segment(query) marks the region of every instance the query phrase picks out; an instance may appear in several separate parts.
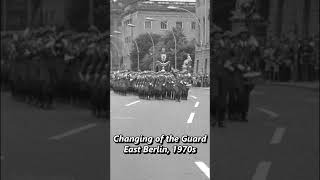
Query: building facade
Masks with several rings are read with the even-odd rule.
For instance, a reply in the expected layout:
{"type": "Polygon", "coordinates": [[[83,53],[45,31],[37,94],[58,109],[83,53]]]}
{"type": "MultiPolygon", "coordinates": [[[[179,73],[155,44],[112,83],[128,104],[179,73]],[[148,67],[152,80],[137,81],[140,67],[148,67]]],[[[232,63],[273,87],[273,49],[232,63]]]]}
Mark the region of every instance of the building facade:
{"type": "MultiPolygon", "coordinates": [[[[122,26],[121,30],[122,34],[121,35],[125,42],[125,55],[130,54],[132,46],[133,40],[137,38],[139,35],[144,34],[148,32],[150,33],[163,35],[174,28],[178,27],[183,29],[184,34],[189,41],[196,39],[197,33],[197,21],[193,14],[195,11],[195,2],[191,1],[167,1],[149,0],[151,1],[138,2],[126,8],[121,20],[122,26]],[[180,7],[188,10],[189,12],[183,10],[171,9],[167,8],[170,6],[180,7]],[[129,27],[128,24],[132,24],[136,27],[129,27]],[[153,18],[152,22],[146,18],[153,18]]],[[[131,69],[131,62],[129,56],[125,56],[123,61],[124,65],[127,69],[131,69]]]]}
{"type": "Polygon", "coordinates": [[[197,0],[196,3],[196,16],[198,17],[199,21],[199,25],[198,32],[196,37],[197,43],[195,51],[194,70],[192,71],[196,74],[209,74],[210,72],[210,0],[197,0]]]}
{"type": "Polygon", "coordinates": [[[46,25],[52,25],[63,26],[68,27],[69,25],[67,18],[67,11],[69,10],[70,0],[54,0],[56,1],[48,0],[42,0],[42,6],[41,10],[42,18],[42,23],[46,25]]]}
{"type": "Polygon", "coordinates": [[[121,2],[116,2],[112,0],[110,3],[110,28],[111,36],[110,40],[111,48],[110,46],[111,52],[110,50],[111,60],[111,70],[118,70],[122,68],[123,64],[123,60],[126,55],[125,56],[124,48],[125,50],[123,38],[117,34],[113,33],[120,30],[121,32],[121,15],[123,12],[121,2]]]}
{"type": "MultiPolygon", "coordinates": [[[[299,37],[312,36],[319,33],[319,0],[267,0],[269,1],[261,0],[255,0],[257,13],[268,23],[265,29],[267,35],[279,36],[293,32],[299,37]]],[[[232,24],[229,20],[232,15],[231,11],[235,9],[236,4],[237,0],[229,0],[227,1],[214,1],[215,7],[213,14],[214,21],[217,25],[225,30],[231,30],[232,24]]]]}
{"type": "Polygon", "coordinates": [[[84,26],[88,26],[89,24],[93,24],[93,0],[9,0],[1,0],[1,30],[22,30],[28,27],[32,27],[35,28],[48,25],[63,26],[67,28],[74,28],[79,24],[84,26]]]}
{"type": "Polygon", "coordinates": [[[31,0],[10,0],[12,1],[6,0],[1,0],[1,31],[21,30],[26,28],[27,26],[31,24],[31,17],[32,9],[31,0]]]}
{"type": "Polygon", "coordinates": [[[270,24],[268,29],[268,33],[274,35],[279,35],[286,34],[290,32],[293,32],[300,37],[315,36],[313,35],[319,34],[319,0],[270,0],[269,5],[269,20],[270,24]]]}

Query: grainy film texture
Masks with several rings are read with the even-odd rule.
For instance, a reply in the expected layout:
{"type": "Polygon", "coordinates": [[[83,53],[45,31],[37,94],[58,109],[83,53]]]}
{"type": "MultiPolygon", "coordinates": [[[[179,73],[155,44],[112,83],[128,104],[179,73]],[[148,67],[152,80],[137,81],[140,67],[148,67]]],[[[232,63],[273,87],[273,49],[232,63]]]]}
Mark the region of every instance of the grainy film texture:
{"type": "Polygon", "coordinates": [[[305,179],[315,180],[319,178],[319,82],[319,0],[272,0],[268,1],[258,0],[215,0],[211,12],[211,73],[211,119],[213,127],[211,129],[211,177],[215,180],[231,180],[235,179],[258,180],[277,180],[288,179],[292,180],[305,179]]]}
{"type": "Polygon", "coordinates": [[[50,180],[54,179],[63,180],[104,180],[109,179],[109,121],[109,78],[110,72],[109,53],[109,1],[88,0],[1,0],[1,154],[1,179],[10,180],[50,180]]]}
{"type": "Polygon", "coordinates": [[[209,13],[210,1],[180,0],[153,0],[137,1],[117,0],[112,3],[111,10],[111,77],[110,82],[111,88],[110,92],[111,124],[111,179],[132,179],[136,180],[147,179],[165,179],[169,180],[186,179],[210,179],[209,127],[210,99],[209,75],[210,71],[209,40],[209,13]]]}

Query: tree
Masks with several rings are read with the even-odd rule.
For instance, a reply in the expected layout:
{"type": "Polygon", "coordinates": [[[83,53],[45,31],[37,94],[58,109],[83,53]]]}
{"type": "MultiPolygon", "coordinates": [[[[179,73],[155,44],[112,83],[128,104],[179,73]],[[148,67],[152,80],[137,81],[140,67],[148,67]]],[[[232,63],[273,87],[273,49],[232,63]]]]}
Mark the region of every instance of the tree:
{"type": "MultiPolygon", "coordinates": [[[[152,42],[150,36],[146,33],[138,36],[135,41],[136,41],[139,49],[139,56],[140,62],[139,62],[141,71],[142,70],[150,70],[150,64],[152,64],[152,42]]],[[[131,69],[134,70],[138,70],[138,57],[136,45],[133,42],[130,55],[131,65],[131,69]]],[[[152,37],[155,44],[157,44],[161,38],[161,36],[157,34],[150,34],[152,37]]]]}
{"type": "MultiPolygon", "coordinates": [[[[181,70],[182,68],[183,61],[186,59],[188,54],[190,54],[191,58],[194,59],[195,55],[195,48],[194,41],[187,41],[186,37],[184,34],[182,29],[179,29],[173,28],[173,32],[175,35],[177,42],[177,46],[176,44],[177,50],[176,49],[177,53],[176,52],[177,60],[177,69],[181,70]]],[[[156,46],[156,59],[160,61],[161,55],[161,49],[164,48],[166,49],[167,59],[170,63],[173,68],[175,64],[175,43],[172,31],[168,31],[158,44],[156,46]]]]}

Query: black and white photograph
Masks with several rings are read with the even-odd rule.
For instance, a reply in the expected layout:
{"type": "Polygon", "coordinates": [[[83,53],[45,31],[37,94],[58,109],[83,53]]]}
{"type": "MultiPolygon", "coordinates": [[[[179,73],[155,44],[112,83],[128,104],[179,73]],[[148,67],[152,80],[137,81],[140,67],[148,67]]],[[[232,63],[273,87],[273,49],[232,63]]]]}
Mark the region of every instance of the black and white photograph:
{"type": "Polygon", "coordinates": [[[1,0],[1,180],[210,180],[319,180],[319,0],[1,0]]]}
{"type": "Polygon", "coordinates": [[[110,179],[109,152],[109,76],[110,72],[109,53],[109,1],[98,0],[1,0],[1,179],[6,180],[103,180],[110,179]]]}
{"type": "Polygon", "coordinates": [[[212,127],[210,131],[211,137],[211,178],[215,180],[312,180],[319,179],[319,0],[214,0],[211,22],[211,48],[210,63],[212,63],[210,107],[212,115],[211,121],[212,127]]]}
{"type": "Polygon", "coordinates": [[[209,149],[210,123],[210,89],[209,85],[210,63],[209,19],[210,1],[206,0],[199,7],[196,0],[148,0],[142,1],[116,0],[111,4],[110,51],[111,62],[110,89],[110,117],[111,167],[110,171],[111,179],[158,180],[180,180],[210,179],[210,153],[209,149]],[[163,144],[156,143],[150,144],[150,140],[166,136],[166,140],[163,144]],[[180,138],[180,142],[173,143],[166,141],[172,137],[180,138]],[[204,141],[199,142],[194,139],[204,141]]]}

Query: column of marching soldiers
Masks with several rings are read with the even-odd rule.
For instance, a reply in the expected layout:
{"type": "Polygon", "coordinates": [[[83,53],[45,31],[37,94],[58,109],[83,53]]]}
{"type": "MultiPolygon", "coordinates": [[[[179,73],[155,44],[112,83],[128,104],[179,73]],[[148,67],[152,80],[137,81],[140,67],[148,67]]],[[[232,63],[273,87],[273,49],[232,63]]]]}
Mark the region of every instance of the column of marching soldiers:
{"type": "MultiPolygon", "coordinates": [[[[39,28],[41,29],[19,33],[1,33],[1,82],[2,88],[9,90],[14,98],[44,108],[50,108],[55,100],[62,100],[74,104],[86,105],[92,109],[93,113],[97,116],[107,112],[109,101],[107,94],[109,90],[108,76],[109,68],[108,48],[109,34],[101,33],[95,28],[90,28],[87,33],[78,33],[66,31],[59,32],[53,28],[39,28]]],[[[211,63],[215,62],[213,73],[206,79],[211,80],[211,106],[215,122],[220,126],[224,126],[224,121],[227,113],[229,119],[238,119],[246,121],[249,104],[249,95],[254,87],[254,83],[250,82],[250,76],[245,77],[244,74],[256,66],[251,61],[254,47],[248,42],[248,31],[243,31],[233,35],[228,32],[214,31],[214,45],[210,50],[214,51],[211,63]]],[[[176,72],[154,72],[148,71],[140,72],[119,71],[111,73],[110,81],[111,89],[121,94],[133,93],[144,99],[173,99],[179,101],[187,98],[190,85],[193,77],[186,73],[176,72]]]]}
{"type": "Polygon", "coordinates": [[[54,28],[42,28],[32,31],[28,29],[23,32],[7,32],[1,34],[1,84],[2,90],[10,91],[13,97],[17,100],[25,102],[41,108],[48,109],[53,108],[53,102],[57,100],[90,108],[96,117],[100,117],[107,113],[109,101],[107,94],[109,90],[108,75],[109,71],[108,50],[108,41],[109,35],[106,33],[100,33],[96,28],[92,27],[85,33],[77,33],[69,31],[58,31],[54,28]]]}
{"type": "Polygon", "coordinates": [[[114,92],[124,95],[128,94],[126,93],[137,95],[142,99],[154,99],[161,100],[166,99],[179,101],[182,100],[187,100],[188,96],[189,87],[191,86],[192,76],[187,73],[173,72],[175,71],[165,72],[144,71],[142,72],[119,71],[111,73],[111,80],[110,85],[114,92]]]}

